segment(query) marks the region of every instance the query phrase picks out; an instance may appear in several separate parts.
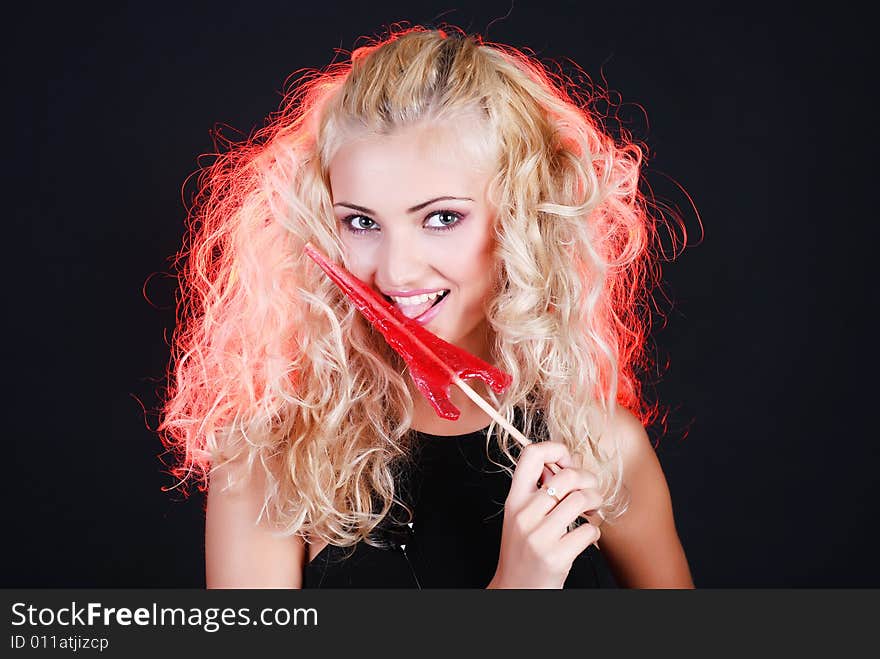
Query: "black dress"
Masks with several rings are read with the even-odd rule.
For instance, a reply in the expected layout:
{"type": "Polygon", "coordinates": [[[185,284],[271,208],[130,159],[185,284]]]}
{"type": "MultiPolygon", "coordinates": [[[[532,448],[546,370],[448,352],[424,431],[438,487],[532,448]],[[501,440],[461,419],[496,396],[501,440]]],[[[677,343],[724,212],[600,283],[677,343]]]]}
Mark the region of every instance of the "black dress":
{"type": "MultiPolygon", "coordinates": [[[[391,547],[384,549],[361,542],[353,549],[328,545],[305,567],[302,588],[485,588],[495,574],[500,548],[504,504],[512,479],[502,468],[486,459],[486,434],[488,427],[468,434],[456,436],[435,436],[413,430],[413,460],[398,482],[399,494],[413,509],[412,527],[402,520],[408,519],[405,510],[396,504],[372,534],[391,547]]],[[[573,563],[564,588],[617,587],[601,554],[594,546],[590,546],[573,563]]],[[[510,464],[492,438],[488,448],[494,461],[506,465],[510,464]]]]}

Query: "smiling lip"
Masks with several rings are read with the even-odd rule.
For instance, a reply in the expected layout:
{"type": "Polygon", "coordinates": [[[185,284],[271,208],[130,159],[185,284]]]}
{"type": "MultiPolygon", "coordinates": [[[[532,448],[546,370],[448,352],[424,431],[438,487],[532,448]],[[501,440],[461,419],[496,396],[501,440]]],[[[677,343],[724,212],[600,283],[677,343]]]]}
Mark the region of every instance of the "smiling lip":
{"type": "Polygon", "coordinates": [[[447,290],[443,288],[438,288],[434,289],[420,289],[409,291],[381,291],[384,295],[388,296],[403,297],[410,297],[418,295],[440,291],[447,290]]]}
{"type": "Polygon", "coordinates": [[[439,312],[440,308],[444,305],[446,300],[449,298],[451,293],[447,293],[441,300],[429,308],[419,316],[414,319],[417,323],[424,325],[434,318],[439,312]]]}
{"type": "MultiPolygon", "coordinates": [[[[424,314],[435,305],[439,304],[449,294],[445,292],[434,296],[426,296],[418,297],[419,302],[415,304],[407,304],[402,301],[398,302],[390,298],[389,299],[403,315],[411,319],[414,319],[424,314]]],[[[410,300],[415,298],[406,298],[410,300]]]]}

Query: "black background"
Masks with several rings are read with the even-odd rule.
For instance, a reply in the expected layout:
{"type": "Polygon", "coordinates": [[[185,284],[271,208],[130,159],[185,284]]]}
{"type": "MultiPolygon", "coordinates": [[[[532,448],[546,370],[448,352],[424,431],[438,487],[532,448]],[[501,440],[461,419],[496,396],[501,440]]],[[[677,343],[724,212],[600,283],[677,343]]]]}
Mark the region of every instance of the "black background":
{"type": "Polygon", "coordinates": [[[6,25],[7,137],[14,145],[4,167],[13,233],[7,244],[7,378],[6,551],[1,585],[20,587],[203,587],[203,498],[162,491],[175,482],[164,473],[153,413],[169,357],[166,342],[174,323],[174,282],[165,274],[183,236],[185,181],[197,168],[197,156],[214,150],[210,129],[219,122],[249,134],[278,105],[286,77],[299,68],[319,68],[390,23],[446,21],[565,65],[567,57],[622,96],[621,118],[651,149],[646,177],[659,195],[682,208],[690,246],[664,269],[665,317],[653,333],[662,360],[670,359],[655,393],[672,410],[659,452],[672,492],[678,526],[698,587],[880,587],[876,554],[874,392],[875,344],[869,323],[877,305],[869,265],[876,243],[873,170],[877,120],[865,82],[875,79],[867,17],[747,4],[590,3],[582,2],[481,2],[478,8],[435,2],[314,3],[144,3],[90,8],[42,5],[6,25]],[[686,198],[670,180],[683,186],[699,211],[703,232],[686,198]]]}

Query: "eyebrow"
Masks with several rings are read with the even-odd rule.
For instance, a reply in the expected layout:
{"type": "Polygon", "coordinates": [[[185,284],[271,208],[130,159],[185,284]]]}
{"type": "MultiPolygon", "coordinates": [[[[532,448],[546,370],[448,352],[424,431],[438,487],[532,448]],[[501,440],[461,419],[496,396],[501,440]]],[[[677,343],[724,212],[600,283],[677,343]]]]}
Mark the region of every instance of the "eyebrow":
{"type": "MultiPolygon", "coordinates": [[[[411,214],[419,211],[431,204],[440,201],[454,200],[467,201],[473,201],[472,198],[448,196],[442,196],[427,201],[407,209],[407,213],[411,214]]],[[[370,209],[347,202],[339,202],[333,205],[335,206],[344,206],[360,212],[372,215],[378,214],[376,212],[370,209]]]]}

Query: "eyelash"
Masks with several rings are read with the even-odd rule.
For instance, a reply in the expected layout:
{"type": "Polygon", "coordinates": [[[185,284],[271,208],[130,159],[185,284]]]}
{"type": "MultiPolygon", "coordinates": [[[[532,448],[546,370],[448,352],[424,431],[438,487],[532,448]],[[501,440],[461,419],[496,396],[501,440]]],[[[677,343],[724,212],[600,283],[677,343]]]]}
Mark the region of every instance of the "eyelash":
{"type": "MultiPolygon", "coordinates": [[[[431,231],[442,232],[452,230],[462,223],[463,214],[453,211],[447,210],[437,210],[428,215],[426,220],[436,215],[444,214],[453,215],[458,221],[444,227],[428,227],[431,231]]],[[[347,231],[357,235],[376,231],[373,229],[359,229],[352,227],[351,220],[358,218],[366,218],[366,216],[357,214],[352,214],[340,220],[344,225],[347,231]]]]}

